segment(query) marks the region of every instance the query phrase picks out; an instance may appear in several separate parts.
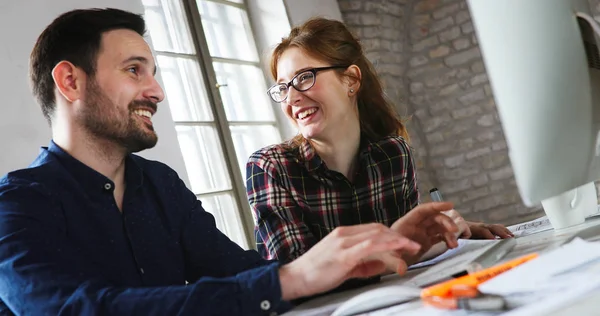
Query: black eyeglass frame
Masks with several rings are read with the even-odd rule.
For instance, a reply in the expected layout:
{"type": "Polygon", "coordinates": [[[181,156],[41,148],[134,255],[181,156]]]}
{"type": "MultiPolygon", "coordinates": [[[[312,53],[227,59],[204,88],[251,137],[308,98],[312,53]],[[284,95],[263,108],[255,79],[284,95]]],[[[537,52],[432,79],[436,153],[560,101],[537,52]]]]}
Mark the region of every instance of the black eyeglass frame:
{"type": "Polygon", "coordinates": [[[275,100],[270,92],[273,88],[284,85],[286,86],[286,90],[290,88],[290,86],[297,90],[297,91],[302,92],[306,91],[313,87],[316,82],[316,76],[318,72],[326,70],[347,68],[351,65],[346,66],[340,65],[335,65],[337,66],[320,67],[309,69],[304,70],[295,75],[288,83],[279,83],[272,86],[267,90],[267,93],[272,100],[277,103],[281,103],[287,99],[288,95],[286,94],[285,98],[279,101],[275,100]],[[298,76],[306,73],[307,72],[311,72],[314,77],[313,83],[309,87],[305,89],[299,89],[294,83],[298,76]]]}

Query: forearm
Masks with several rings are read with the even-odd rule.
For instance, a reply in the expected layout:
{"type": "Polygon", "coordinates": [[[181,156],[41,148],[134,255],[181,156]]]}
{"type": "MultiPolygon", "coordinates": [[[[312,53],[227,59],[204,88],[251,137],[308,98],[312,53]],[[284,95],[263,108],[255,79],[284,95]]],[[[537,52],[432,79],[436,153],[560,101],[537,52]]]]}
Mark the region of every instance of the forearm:
{"type": "Polygon", "coordinates": [[[7,295],[1,297],[16,314],[59,315],[194,315],[202,314],[221,315],[254,315],[286,312],[292,305],[282,299],[279,283],[278,263],[255,269],[227,278],[203,278],[193,284],[185,286],[149,287],[128,288],[107,286],[96,282],[87,281],[74,286],[73,279],[61,282],[37,282],[34,291],[22,291],[24,281],[34,277],[22,278],[15,284],[6,282],[8,278],[2,277],[0,281],[0,290],[7,295]]]}
{"type": "Polygon", "coordinates": [[[297,271],[294,267],[289,264],[285,264],[279,268],[279,278],[280,282],[282,299],[288,301],[289,301],[305,296],[313,294],[314,293],[304,293],[307,287],[302,283],[304,283],[304,279],[301,273],[297,271]]]}

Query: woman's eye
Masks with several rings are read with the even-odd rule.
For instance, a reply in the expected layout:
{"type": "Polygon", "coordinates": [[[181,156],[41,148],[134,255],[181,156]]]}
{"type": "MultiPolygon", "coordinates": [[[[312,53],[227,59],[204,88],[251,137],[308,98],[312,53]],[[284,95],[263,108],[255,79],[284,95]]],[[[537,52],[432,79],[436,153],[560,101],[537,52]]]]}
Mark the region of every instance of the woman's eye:
{"type": "Polygon", "coordinates": [[[299,81],[302,82],[310,79],[313,76],[310,74],[304,74],[300,76],[299,81]]]}

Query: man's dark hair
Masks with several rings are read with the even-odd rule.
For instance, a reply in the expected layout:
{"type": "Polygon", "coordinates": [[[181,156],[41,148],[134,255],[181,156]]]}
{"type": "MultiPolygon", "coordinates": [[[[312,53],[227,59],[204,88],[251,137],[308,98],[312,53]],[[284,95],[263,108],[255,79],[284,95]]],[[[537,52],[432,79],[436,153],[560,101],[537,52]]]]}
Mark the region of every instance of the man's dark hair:
{"type": "Polygon", "coordinates": [[[61,61],[68,61],[80,68],[89,76],[95,76],[97,56],[100,49],[102,34],[115,29],[128,29],[136,32],[144,37],[145,32],[145,24],[143,16],[126,11],[110,8],[106,9],[90,9],[70,11],[59,16],[41,33],[32,51],[30,58],[30,77],[33,93],[41,106],[44,115],[50,124],[56,105],[54,90],[55,85],[51,73],[54,67],[61,61]]]}

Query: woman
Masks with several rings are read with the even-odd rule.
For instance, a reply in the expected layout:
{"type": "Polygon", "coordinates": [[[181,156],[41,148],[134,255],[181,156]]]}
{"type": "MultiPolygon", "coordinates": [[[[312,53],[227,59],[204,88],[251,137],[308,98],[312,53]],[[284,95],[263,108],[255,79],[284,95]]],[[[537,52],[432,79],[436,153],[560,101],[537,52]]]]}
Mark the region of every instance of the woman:
{"type": "MultiPolygon", "coordinates": [[[[411,239],[409,231],[419,230],[406,224],[401,218],[419,204],[416,173],[405,127],[397,117],[391,103],[385,98],[381,84],[372,65],[366,58],[358,41],[341,22],[316,17],[293,29],[275,49],[272,55],[270,71],[277,83],[267,91],[270,97],[281,104],[282,111],[298,127],[300,134],[289,142],[264,148],[252,154],[247,165],[247,193],[256,223],[255,233],[259,252],[266,258],[288,262],[298,257],[338,226],[377,222],[390,226],[411,239]]],[[[463,237],[509,237],[510,233],[504,226],[465,222],[455,211],[450,214],[461,228],[463,237]]],[[[430,243],[441,240],[444,236],[431,236],[430,243]]],[[[426,251],[431,245],[424,241],[421,250],[426,251]]]]}

